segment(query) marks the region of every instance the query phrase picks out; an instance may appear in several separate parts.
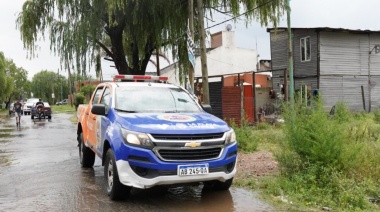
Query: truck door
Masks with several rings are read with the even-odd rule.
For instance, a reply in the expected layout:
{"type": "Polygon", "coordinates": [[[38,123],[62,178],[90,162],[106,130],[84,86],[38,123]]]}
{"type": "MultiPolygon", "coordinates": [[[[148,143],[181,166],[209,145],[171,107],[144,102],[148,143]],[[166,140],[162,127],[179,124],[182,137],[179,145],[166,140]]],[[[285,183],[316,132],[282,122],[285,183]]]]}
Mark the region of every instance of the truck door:
{"type": "Polygon", "coordinates": [[[111,105],[111,88],[107,86],[107,87],[104,88],[104,91],[100,101],[100,105],[101,104],[105,105],[105,112],[106,116],[98,116],[96,120],[96,132],[95,137],[96,135],[96,148],[99,154],[103,152],[103,148],[105,137],[106,132],[110,123],[110,121],[108,117],[108,112],[111,105]]]}
{"type": "Polygon", "coordinates": [[[88,131],[87,138],[88,143],[91,147],[95,147],[96,145],[96,139],[95,135],[96,127],[96,120],[98,115],[92,114],[91,112],[91,108],[93,104],[98,104],[102,93],[104,88],[103,86],[97,88],[94,95],[90,105],[89,105],[90,107],[88,111],[86,111],[86,115],[88,115],[87,122],[88,131]]]}

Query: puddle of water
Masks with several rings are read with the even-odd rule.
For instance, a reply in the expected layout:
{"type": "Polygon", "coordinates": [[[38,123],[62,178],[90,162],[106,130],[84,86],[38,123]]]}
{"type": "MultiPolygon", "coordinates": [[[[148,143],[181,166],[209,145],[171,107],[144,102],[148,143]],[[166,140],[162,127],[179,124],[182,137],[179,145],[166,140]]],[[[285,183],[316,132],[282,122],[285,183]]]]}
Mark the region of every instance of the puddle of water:
{"type": "Polygon", "coordinates": [[[1,133],[0,131],[0,138],[11,138],[15,136],[9,133],[1,133]]]}
{"type": "Polygon", "coordinates": [[[11,162],[8,157],[9,155],[9,153],[4,150],[0,150],[0,167],[3,166],[8,166],[12,163],[11,162]]]}
{"type": "Polygon", "coordinates": [[[11,142],[11,140],[6,140],[0,139],[0,144],[3,144],[11,142]]]}
{"type": "Polygon", "coordinates": [[[10,132],[14,130],[14,128],[3,128],[1,129],[0,130],[0,134],[6,132],[10,132]]]}
{"type": "Polygon", "coordinates": [[[230,188],[233,197],[234,207],[234,211],[263,211],[261,212],[268,211],[276,211],[272,206],[260,199],[258,194],[252,191],[247,190],[242,188],[232,188],[231,190],[230,188]]]}

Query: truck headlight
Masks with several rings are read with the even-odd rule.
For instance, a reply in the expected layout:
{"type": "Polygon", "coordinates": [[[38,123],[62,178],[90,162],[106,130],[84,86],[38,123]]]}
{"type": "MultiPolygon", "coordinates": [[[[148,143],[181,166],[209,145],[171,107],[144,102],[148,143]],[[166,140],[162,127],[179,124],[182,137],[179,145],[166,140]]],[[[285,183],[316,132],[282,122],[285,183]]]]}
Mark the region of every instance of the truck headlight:
{"type": "Polygon", "coordinates": [[[125,144],[129,144],[143,147],[148,148],[146,147],[150,148],[154,146],[151,140],[148,135],[144,133],[140,133],[126,130],[126,129],[121,128],[121,131],[124,141],[125,144]]]}
{"type": "Polygon", "coordinates": [[[229,130],[231,131],[226,132],[226,139],[225,144],[228,145],[236,142],[236,135],[233,129],[229,130]]]}

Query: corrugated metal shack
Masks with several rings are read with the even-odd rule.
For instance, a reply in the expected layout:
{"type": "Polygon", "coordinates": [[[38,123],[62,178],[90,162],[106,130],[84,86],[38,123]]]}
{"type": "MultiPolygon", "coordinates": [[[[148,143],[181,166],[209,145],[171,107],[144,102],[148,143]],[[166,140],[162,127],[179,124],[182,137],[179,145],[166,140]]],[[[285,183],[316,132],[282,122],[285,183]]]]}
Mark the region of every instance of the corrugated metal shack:
{"type": "MultiPolygon", "coordinates": [[[[312,91],[318,89],[324,100],[326,109],[329,109],[339,101],[345,102],[350,109],[354,111],[364,110],[369,111],[374,109],[380,106],[380,31],[358,30],[325,27],[323,28],[292,28],[294,73],[295,91],[299,90],[303,84],[308,86],[308,91],[312,91]]],[[[269,28],[266,30],[270,33],[271,47],[271,54],[273,75],[273,88],[279,92],[284,84],[284,71],[288,66],[288,35],[287,28],[269,28]]]]}

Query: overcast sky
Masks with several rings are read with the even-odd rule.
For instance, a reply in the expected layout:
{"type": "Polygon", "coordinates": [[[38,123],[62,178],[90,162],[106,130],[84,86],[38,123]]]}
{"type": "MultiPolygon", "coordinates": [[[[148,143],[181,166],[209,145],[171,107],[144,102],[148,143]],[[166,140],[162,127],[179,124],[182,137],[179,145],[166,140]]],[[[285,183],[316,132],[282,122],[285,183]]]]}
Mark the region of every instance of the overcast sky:
{"type": "MultiPolygon", "coordinates": [[[[380,0],[291,0],[291,5],[292,11],[291,15],[292,27],[332,27],[354,29],[361,29],[380,30],[379,14],[380,6],[380,0]]],[[[17,66],[20,66],[29,71],[29,79],[32,79],[33,75],[42,70],[48,70],[56,72],[60,68],[59,59],[50,52],[48,38],[46,42],[42,41],[40,43],[41,50],[37,51],[38,57],[31,60],[27,58],[27,51],[23,47],[19,32],[16,28],[15,21],[20,11],[25,0],[10,0],[8,1],[3,1],[0,10],[0,50],[4,53],[5,57],[13,60],[17,66]]],[[[262,27],[256,23],[249,24],[247,28],[243,21],[236,23],[230,22],[235,32],[236,45],[239,47],[256,49],[256,44],[261,59],[270,59],[270,48],[269,35],[266,31],[266,27],[262,27]]],[[[106,79],[117,72],[111,67],[109,67],[110,63],[104,63],[103,68],[104,78],[106,79]]],[[[223,30],[228,23],[210,29],[211,33],[217,32],[223,30]]],[[[286,14],[284,14],[280,27],[286,27],[286,14]]],[[[209,23],[210,26],[220,22],[228,18],[217,18],[214,23],[209,23]]],[[[153,65],[148,68],[154,70],[153,65]]],[[[94,75],[93,69],[90,73],[94,75]]],[[[64,72],[65,76],[68,73],[64,72]]]]}

